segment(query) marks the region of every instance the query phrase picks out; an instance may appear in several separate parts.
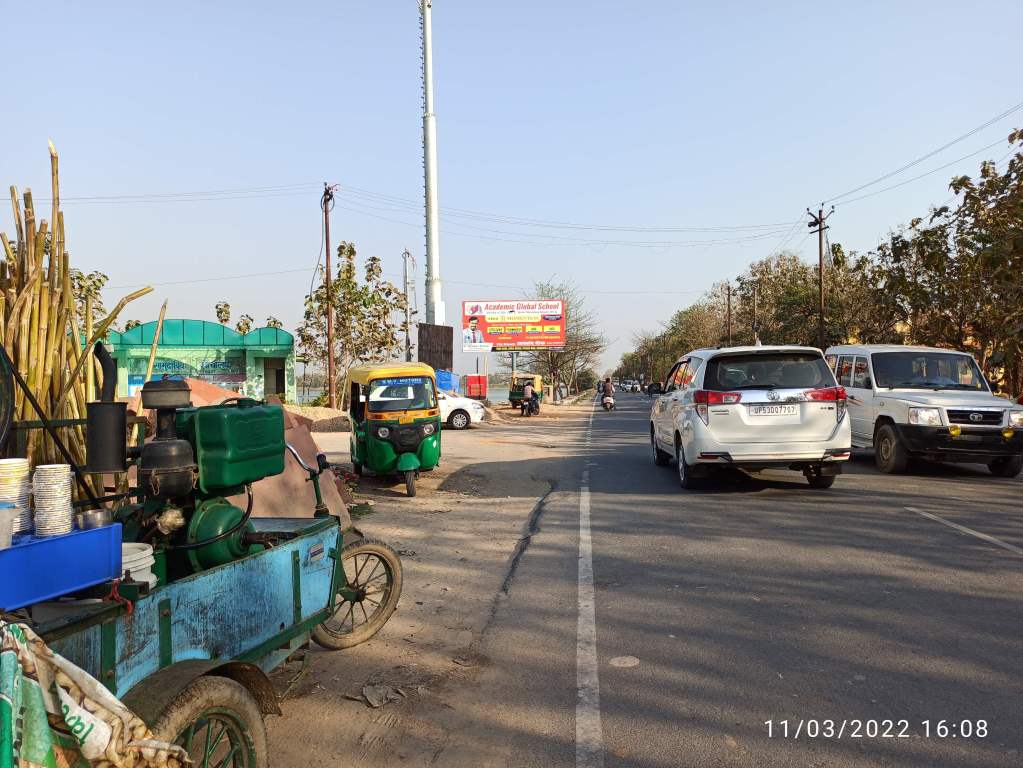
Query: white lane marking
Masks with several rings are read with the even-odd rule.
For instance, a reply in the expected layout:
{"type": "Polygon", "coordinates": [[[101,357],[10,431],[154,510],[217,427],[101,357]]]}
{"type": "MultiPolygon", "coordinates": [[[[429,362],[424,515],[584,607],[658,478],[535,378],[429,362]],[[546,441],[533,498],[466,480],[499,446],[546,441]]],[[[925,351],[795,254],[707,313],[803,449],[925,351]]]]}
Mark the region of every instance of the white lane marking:
{"type": "Polygon", "coordinates": [[[905,509],[912,512],[945,525],[966,534],[971,535],[992,544],[1018,555],[1023,556],[1023,548],[1010,544],[990,535],[975,530],[948,520],[935,514],[920,510],[916,508],[907,506],[905,509]]]}
{"type": "MultiPolygon", "coordinates": [[[[599,694],[598,660],[596,644],[595,601],[590,520],[589,466],[594,463],[588,462],[581,475],[579,506],[578,606],[577,643],[576,768],[604,768],[604,759],[599,694]]],[[[586,445],[590,444],[595,401],[586,431],[586,445]]]]}

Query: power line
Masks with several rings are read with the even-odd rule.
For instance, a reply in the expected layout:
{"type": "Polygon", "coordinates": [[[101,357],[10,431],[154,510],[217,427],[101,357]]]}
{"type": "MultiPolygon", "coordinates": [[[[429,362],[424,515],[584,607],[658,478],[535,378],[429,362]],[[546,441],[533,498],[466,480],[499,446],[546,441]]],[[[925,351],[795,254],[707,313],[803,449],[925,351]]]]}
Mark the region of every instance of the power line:
{"type": "Polygon", "coordinates": [[[842,202],[841,205],[844,206],[906,185],[946,169],[988,150],[994,147],[1005,143],[1005,139],[1000,139],[957,159],[919,175],[883,188],[842,202]]]}
{"type": "Polygon", "coordinates": [[[823,202],[833,202],[865,189],[911,168],[988,127],[1023,108],[1023,102],[1020,102],[964,134],[896,169],[859,186],[827,199],[823,202]]]}

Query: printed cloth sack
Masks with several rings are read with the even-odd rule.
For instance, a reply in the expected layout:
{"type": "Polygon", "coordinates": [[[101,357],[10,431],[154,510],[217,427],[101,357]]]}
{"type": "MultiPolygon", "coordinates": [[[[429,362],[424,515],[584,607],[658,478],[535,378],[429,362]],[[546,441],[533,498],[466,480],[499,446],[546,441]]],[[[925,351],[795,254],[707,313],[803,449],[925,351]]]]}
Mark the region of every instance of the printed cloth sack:
{"type": "Polygon", "coordinates": [[[132,713],[97,680],[49,649],[28,626],[0,621],[0,768],[113,768],[179,768],[189,762],[182,748],[155,739],[144,722],[132,713]]]}

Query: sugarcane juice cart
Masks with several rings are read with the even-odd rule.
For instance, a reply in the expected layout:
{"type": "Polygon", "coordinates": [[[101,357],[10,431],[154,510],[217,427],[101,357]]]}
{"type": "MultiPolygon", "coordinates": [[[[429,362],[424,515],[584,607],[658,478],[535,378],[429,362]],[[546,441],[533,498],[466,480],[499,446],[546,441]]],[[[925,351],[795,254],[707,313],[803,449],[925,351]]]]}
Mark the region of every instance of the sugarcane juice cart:
{"type": "MultiPolygon", "coordinates": [[[[138,484],[126,494],[99,498],[85,493],[77,526],[58,549],[48,539],[34,539],[0,552],[22,554],[36,548],[30,559],[21,561],[25,588],[39,590],[30,604],[0,606],[26,620],[51,649],[95,677],[149,725],[157,737],[184,746],[195,766],[267,766],[265,714],[281,712],[268,673],[310,640],[327,649],[344,649],[373,637],[395,610],[402,586],[401,560],[383,543],[357,537],[351,542],[322,500],[319,477],[329,468],[322,453],[311,467],[285,441],[282,407],[240,397],[216,406],[192,407],[186,382],[167,379],[147,382],[142,391],[143,407],[156,411],[155,438],[139,446],[127,447],[125,403],[113,402],[113,364],[99,345],[96,351],[104,370],[104,397],[87,407],[88,467],[73,467],[80,481],[84,472],[121,472],[134,465],[138,484]],[[309,499],[297,499],[293,518],[252,518],[253,483],[283,471],[286,459],[297,461],[308,475],[309,499]],[[60,575],[95,561],[95,547],[108,550],[116,546],[116,563],[105,580],[76,592],[73,600],[57,599],[60,575]],[[152,562],[142,575],[121,572],[121,546],[131,543],[152,547],[152,562]],[[110,515],[109,524],[89,529],[85,521],[110,515]]],[[[0,381],[20,377],[4,354],[0,364],[0,381]]],[[[56,428],[43,424],[52,440],[60,441],[56,428]]]]}

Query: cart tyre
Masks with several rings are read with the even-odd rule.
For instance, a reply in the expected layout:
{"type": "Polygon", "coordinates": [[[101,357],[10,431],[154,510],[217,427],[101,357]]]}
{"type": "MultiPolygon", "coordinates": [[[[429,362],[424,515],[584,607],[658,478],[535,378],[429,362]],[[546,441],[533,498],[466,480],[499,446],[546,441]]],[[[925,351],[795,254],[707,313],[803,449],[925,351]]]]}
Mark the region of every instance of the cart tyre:
{"type": "MultiPolygon", "coordinates": [[[[330,650],[339,650],[352,647],[368,640],[380,630],[394,612],[401,595],[403,580],[401,560],[397,553],[385,543],[371,539],[360,539],[344,547],[342,551],[342,564],[349,563],[349,567],[346,571],[350,586],[356,586],[360,579],[372,578],[373,583],[381,581],[371,570],[379,564],[383,565],[384,596],[377,608],[366,616],[366,621],[358,626],[353,625],[351,631],[346,631],[348,606],[352,606],[352,616],[355,617],[355,604],[336,598],[337,609],[331,619],[317,626],[312,633],[312,637],[319,645],[330,650]],[[368,574],[361,573],[359,558],[366,555],[366,560],[375,559],[379,562],[369,566],[370,570],[368,574]],[[341,619],[337,627],[330,626],[339,615],[341,619]]],[[[364,561],[361,568],[366,569],[368,563],[364,561]]]]}
{"type": "Polygon", "coordinates": [[[408,497],[414,497],[416,494],[416,487],[415,483],[416,479],[416,470],[406,470],[404,473],[404,480],[408,497]]]}
{"type": "Polygon", "coordinates": [[[214,676],[204,676],[196,679],[178,694],[152,725],[152,732],[157,739],[171,741],[185,747],[195,768],[211,768],[218,765],[228,765],[243,768],[265,768],[269,765],[266,727],[258,703],[249,691],[239,683],[229,678],[214,676]],[[212,754],[203,754],[207,741],[204,735],[208,729],[216,741],[212,754]],[[225,758],[234,750],[234,762],[224,763],[225,758]]]}

